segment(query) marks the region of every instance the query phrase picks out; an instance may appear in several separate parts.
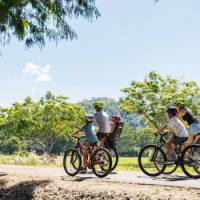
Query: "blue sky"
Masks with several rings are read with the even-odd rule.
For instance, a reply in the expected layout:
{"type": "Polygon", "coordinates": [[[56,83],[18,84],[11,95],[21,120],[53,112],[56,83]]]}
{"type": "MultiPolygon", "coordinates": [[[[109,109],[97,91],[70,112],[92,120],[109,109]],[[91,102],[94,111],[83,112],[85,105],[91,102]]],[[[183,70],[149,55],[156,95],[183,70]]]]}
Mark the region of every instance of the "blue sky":
{"type": "Polygon", "coordinates": [[[71,101],[76,102],[83,99],[98,96],[104,96],[109,97],[118,98],[123,94],[119,91],[124,87],[128,86],[132,80],[143,80],[150,70],[154,70],[159,72],[163,75],[171,75],[177,77],[184,77],[185,80],[192,80],[200,82],[200,16],[199,12],[200,8],[200,0],[160,0],[160,3],[154,5],[153,0],[126,0],[122,1],[110,0],[98,0],[97,5],[102,15],[98,20],[94,20],[93,23],[84,20],[70,21],[71,26],[75,29],[80,38],[71,42],[64,41],[60,42],[57,47],[54,43],[47,44],[45,49],[41,50],[37,48],[25,49],[23,44],[15,40],[8,46],[0,48],[3,54],[0,58],[0,106],[6,106],[15,101],[22,101],[25,96],[31,96],[35,99],[40,98],[48,89],[57,95],[61,94],[70,97],[71,101]]]}

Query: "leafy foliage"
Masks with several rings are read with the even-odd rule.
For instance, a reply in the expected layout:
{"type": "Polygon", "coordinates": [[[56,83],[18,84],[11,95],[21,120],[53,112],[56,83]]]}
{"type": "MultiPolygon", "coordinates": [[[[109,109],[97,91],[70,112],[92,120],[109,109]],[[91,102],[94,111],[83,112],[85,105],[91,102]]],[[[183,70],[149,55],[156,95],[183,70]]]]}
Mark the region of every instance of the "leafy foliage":
{"type": "Polygon", "coordinates": [[[60,40],[65,40],[77,38],[77,34],[75,32],[68,23],[69,19],[82,17],[91,20],[100,16],[99,12],[95,5],[95,0],[0,0],[0,42],[5,45],[10,42],[12,35],[16,36],[18,40],[24,40],[27,48],[33,45],[38,45],[39,47],[43,47],[47,39],[50,40],[56,41],[56,44],[60,40]]]}
{"type": "Polygon", "coordinates": [[[27,97],[23,103],[14,103],[12,107],[4,109],[1,109],[0,128],[1,132],[6,139],[12,136],[16,136],[27,143],[27,146],[32,149],[40,149],[41,151],[51,153],[54,146],[58,139],[66,140],[67,135],[75,129],[76,129],[82,125],[84,117],[83,119],[84,112],[78,105],[72,104],[67,102],[67,98],[60,96],[55,96],[49,92],[37,102],[32,101],[31,97],[27,97]]]}
{"type": "Polygon", "coordinates": [[[167,107],[174,105],[176,98],[184,98],[188,106],[192,109],[195,114],[200,114],[199,104],[200,102],[200,88],[196,82],[185,82],[174,78],[169,76],[163,77],[159,74],[155,72],[150,72],[143,82],[133,81],[130,86],[121,90],[127,95],[123,98],[121,98],[121,106],[123,110],[129,113],[139,113],[148,123],[152,127],[158,129],[162,124],[166,122],[167,118],[166,111],[167,107]]]}
{"type": "Polygon", "coordinates": [[[14,154],[15,152],[19,152],[21,149],[23,145],[19,138],[14,136],[11,136],[11,137],[5,140],[4,139],[0,145],[0,151],[5,154],[14,154]]]}
{"type": "Polygon", "coordinates": [[[114,115],[119,115],[122,117],[126,124],[130,125],[129,126],[134,128],[139,126],[142,127],[144,126],[144,124],[143,120],[140,119],[139,116],[133,113],[134,114],[128,114],[120,109],[120,105],[119,101],[113,100],[115,99],[109,98],[104,97],[102,98],[98,98],[86,99],[80,102],[79,104],[82,106],[86,113],[88,113],[92,114],[95,112],[93,104],[97,101],[101,101],[104,102],[104,109],[108,114],[110,118],[114,115]]]}

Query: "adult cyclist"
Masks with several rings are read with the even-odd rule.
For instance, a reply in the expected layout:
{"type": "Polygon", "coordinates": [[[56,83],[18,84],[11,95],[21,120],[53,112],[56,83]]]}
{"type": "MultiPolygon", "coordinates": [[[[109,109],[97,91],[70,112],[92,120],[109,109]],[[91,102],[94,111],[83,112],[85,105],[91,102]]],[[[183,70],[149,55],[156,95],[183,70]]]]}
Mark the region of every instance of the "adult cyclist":
{"type": "Polygon", "coordinates": [[[178,113],[177,115],[183,119],[184,123],[188,128],[189,137],[188,138],[187,145],[189,145],[196,142],[199,139],[200,135],[200,122],[196,119],[194,115],[190,109],[186,107],[186,104],[184,100],[182,99],[177,99],[176,102],[176,108],[178,109],[178,113]]]}
{"type": "Polygon", "coordinates": [[[94,103],[94,107],[96,111],[96,114],[95,112],[94,117],[96,121],[98,126],[97,135],[98,139],[101,143],[101,146],[104,146],[105,138],[109,135],[111,130],[110,125],[109,117],[107,113],[103,110],[104,104],[103,102],[99,101],[98,101],[94,103]]]}

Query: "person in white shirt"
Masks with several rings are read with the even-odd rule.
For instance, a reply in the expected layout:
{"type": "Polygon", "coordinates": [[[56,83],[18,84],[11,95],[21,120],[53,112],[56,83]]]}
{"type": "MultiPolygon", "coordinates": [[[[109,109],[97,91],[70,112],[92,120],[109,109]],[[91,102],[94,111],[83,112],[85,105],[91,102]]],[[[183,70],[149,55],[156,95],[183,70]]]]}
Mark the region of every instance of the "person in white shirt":
{"type": "Polygon", "coordinates": [[[104,105],[103,102],[98,101],[97,103],[96,101],[94,105],[96,112],[94,115],[94,117],[96,121],[98,126],[97,135],[98,139],[101,143],[101,146],[103,146],[105,139],[110,133],[111,131],[110,122],[108,114],[104,111],[103,110],[104,105]]]}
{"type": "Polygon", "coordinates": [[[186,142],[188,138],[188,133],[183,123],[179,120],[177,116],[176,116],[178,111],[177,110],[175,107],[170,107],[172,108],[168,108],[167,111],[169,119],[168,123],[161,128],[156,132],[157,135],[162,133],[165,129],[169,129],[171,131],[175,134],[168,142],[167,140],[167,160],[170,161],[172,160],[172,150],[175,146],[176,145],[186,142]]]}

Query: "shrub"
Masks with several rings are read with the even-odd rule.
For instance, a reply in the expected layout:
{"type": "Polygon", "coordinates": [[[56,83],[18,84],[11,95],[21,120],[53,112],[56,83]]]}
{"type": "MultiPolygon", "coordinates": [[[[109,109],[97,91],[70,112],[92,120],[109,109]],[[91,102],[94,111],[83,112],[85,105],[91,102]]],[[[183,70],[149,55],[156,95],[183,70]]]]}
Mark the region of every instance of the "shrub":
{"type": "Polygon", "coordinates": [[[0,148],[1,152],[4,154],[13,154],[20,151],[22,147],[22,143],[19,138],[15,136],[11,136],[10,138],[6,139],[1,143],[0,148]]]}

